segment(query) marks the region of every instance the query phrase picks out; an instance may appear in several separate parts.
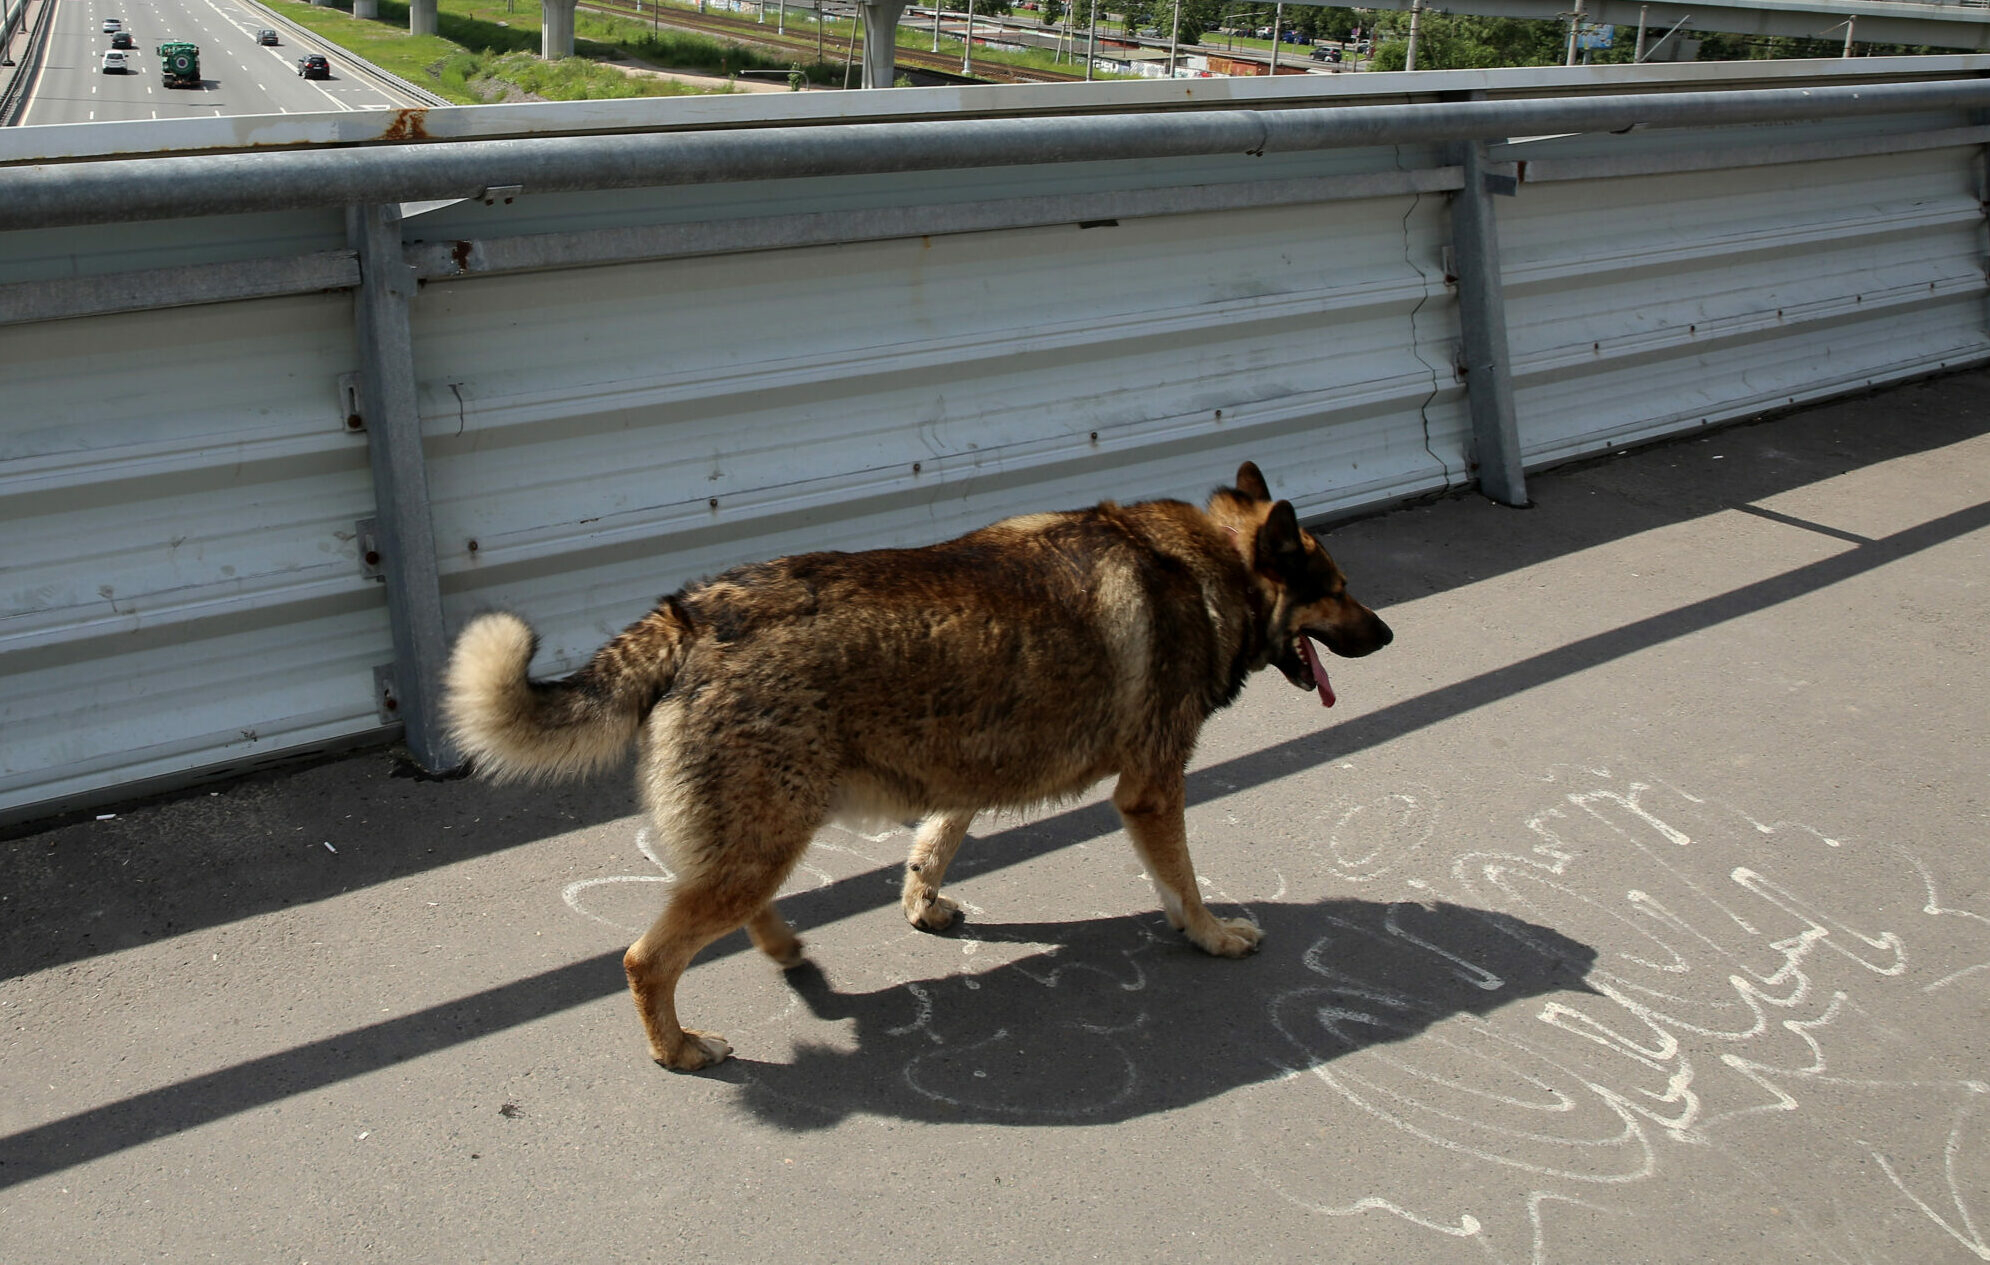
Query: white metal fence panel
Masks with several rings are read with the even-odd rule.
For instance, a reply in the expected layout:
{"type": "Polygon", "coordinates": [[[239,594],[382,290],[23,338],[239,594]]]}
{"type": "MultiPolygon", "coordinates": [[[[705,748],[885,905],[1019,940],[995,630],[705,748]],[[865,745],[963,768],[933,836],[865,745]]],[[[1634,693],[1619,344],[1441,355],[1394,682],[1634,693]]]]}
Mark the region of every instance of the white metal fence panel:
{"type": "Polygon", "coordinates": [[[0,806],[58,802],[214,764],[248,767],[268,754],[338,740],[379,727],[371,671],[392,658],[382,594],[361,575],[353,525],[374,512],[364,437],[346,434],[335,383],[354,363],[351,299],[331,293],[0,328],[5,384],[0,416],[0,519],[6,523],[0,585],[0,806]]]}
{"type": "MultiPolygon", "coordinates": [[[[1507,319],[1525,457],[1537,464],[1979,360],[1990,352],[1985,313],[1984,215],[1978,192],[1980,143],[1704,171],[1687,170],[1522,183],[1519,196],[1500,202],[1507,319]]],[[[1871,127],[1815,125],[1801,130],[1810,143],[1848,142],[1871,127]]],[[[1652,137],[1646,155],[1683,148],[1679,139],[1652,137]]],[[[1552,157],[1556,145],[1525,147],[1552,157]]]]}
{"type": "Polygon", "coordinates": [[[569,668],[664,591],[736,562],[801,550],[931,542],[1013,512],[1156,495],[1203,496],[1251,456],[1309,513],[1343,508],[1464,480],[1464,421],[1451,362],[1454,321],[1437,262],[1445,215],[1442,197],[1418,196],[896,240],[429,284],[414,307],[435,521],[452,617],[492,603],[520,609],[545,627],[544,668],[569,668]]]}

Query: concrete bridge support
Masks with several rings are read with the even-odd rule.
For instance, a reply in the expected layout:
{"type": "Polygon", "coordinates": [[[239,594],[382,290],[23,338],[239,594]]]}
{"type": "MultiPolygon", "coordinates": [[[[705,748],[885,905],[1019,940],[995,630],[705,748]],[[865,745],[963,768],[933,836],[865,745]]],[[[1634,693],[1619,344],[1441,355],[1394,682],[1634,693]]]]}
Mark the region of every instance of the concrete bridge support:
{"type": "Polygon", "coordinates": [[[895,32],[907,0],[862,0],[861,8],[864,31],[862,88],[890,88],[895,80],[895,32]]]}
{"type": "Polygon", "coordinates": [[[548,60],[574,56],[574,32],[576,0],[542,0],[542,43],[541,56],[548,60]]]}
{"type": "Polygon", "coordinates": [[[437,0],[411,0],[409,14],[409,33],[413,35],[432,35],[437,33],[437,0]]]}
{"type": "Polygon", "coordinates": [[[352,11],[352,16],[359,19],[378,20],[378,0],[353,0],[352,11]]]}

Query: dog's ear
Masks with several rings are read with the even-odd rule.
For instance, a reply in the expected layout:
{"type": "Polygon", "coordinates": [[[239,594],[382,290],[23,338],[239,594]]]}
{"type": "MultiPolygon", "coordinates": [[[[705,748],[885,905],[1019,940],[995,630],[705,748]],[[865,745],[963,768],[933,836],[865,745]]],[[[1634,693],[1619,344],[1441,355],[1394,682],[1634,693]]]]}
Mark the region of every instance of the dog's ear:
{"type": "Polygon", "coordinates": [[[1255,501],[1271,501],[1268,486],[1261,472],[1254,462],[1246,461],[1239,468],[1236,476],[1235,488],[1255,501]]]}
{"type": "Polygon", "coordinates": [[[1291,502],[1282,500],[1275,503],[1256,534],[1254,566],[1259,572],[1289,584],[1304,573],[1305,555],[1302,532],[1291,502]]]}

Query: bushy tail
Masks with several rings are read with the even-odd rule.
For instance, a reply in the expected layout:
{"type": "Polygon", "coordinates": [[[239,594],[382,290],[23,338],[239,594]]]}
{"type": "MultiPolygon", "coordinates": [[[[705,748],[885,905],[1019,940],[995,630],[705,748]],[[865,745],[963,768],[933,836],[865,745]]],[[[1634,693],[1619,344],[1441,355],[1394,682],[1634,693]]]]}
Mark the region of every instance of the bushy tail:
{"type": "Polygon", "coordinates": [[[524,620],[507,613],[484,614],[473,620],[458,638],[445,675],[443,711],[450,735],[481,773],[502,780],[576,777],[620,762],[649,710],[672,684],[691,629],[670,605],[652,612],[603,647],[583,668],[561,681],[532,681],[527,672],[538,638],[524,620]]]}

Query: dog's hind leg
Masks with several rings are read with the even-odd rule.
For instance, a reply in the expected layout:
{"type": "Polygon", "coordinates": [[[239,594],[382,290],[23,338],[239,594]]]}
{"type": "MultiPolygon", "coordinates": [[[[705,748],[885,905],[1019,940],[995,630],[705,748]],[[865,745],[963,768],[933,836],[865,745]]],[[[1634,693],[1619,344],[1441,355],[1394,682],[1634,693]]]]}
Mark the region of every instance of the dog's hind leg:
{"type": "Polygon", "coordinates": [[[1158,778],[1123,773],[1112,797],[1137,852],[1143,859],[1169,922],[1205,951],[1218,956],[1240,957],[1256,950],[1263,932],[1249,919],[1217,919],[1202,901],[1187,845],[1185,818],[1185,779],[1179,767],[1158,778]]]}
{"type": "Polygon", "coordinates": [[[770,900],[747,923],[748,933],[755,946],[785,970],[802,965],[805,960],[802,943],[770,900]]]}
{"type": "MultiPolygon", "coordinates": [[[[798,964],[801,944],[773,908],[771,900],[787,870],[783,864],[764,864],[745,869],[737,864],[726,874],[687,880],[673,892],[662,914],[624,956],[625,970],[654,1061],[675,1070],[694,1071],[724,1060],[732,1049],[719,1035],[682,1028],[675,1005],[675,988],[698,950],[745,923],[755,943],[772,956],[792,955],[798,964]]],[[[793,851],[797,856],[806,844],[805,837],[793,851]]]]}
{"type": "Polygon", "coordinates": [[[902,908],[909,922],[917,929],[939,932],[951,924],[959,911],[958,904],[938,893],[946,871],[962,842],[975,813],[971,810],[935,812],[921,823],[908,859],[902,890],[902,908]]]}

